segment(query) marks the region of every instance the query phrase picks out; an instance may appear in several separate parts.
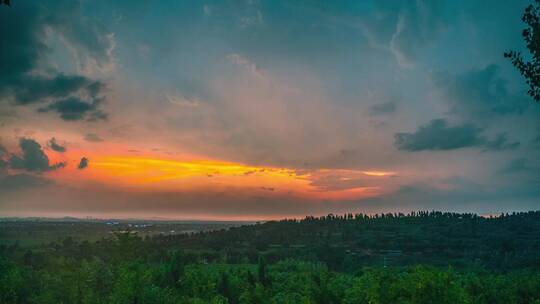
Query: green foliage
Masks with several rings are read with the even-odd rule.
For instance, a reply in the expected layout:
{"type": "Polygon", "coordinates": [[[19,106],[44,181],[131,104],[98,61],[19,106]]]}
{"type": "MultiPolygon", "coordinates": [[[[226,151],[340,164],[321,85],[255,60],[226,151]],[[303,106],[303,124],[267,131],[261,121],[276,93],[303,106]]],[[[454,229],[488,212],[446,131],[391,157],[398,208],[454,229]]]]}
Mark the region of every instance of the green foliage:
{"type": "Polygon", "coordinates": [[[263,256],[259,257],[258,268],[258,272],[257,270],[258,276],[258,280],[260,284],[264,286],[268,286],[270,283],[270,279],[268,276],[268,272],[266,264],[266,261],[263,256]]]}
{"type": "Polygon", "coordinates": [[[291,221],[272,222],[222,231],[201,233],[178,238],[166,237],[141,238],[133,233],[121,234],[94,242],[80,242],[72,238],[45,245],[28,247],[13,245],[0,247],[0,303],[185,303],[270,304],[295,303],[326,304],[377,303],[477,303],[481,304],[516,303],[540,303],[540,273],[537,260],[539,213],[509,215],[488,219],[467,215],[432,213],[419,213],[413,215],[337,216],[291,221]],[[259,251],[250,245],[252,239],[267,240],[268,245],[259,251]],[[399,260],[409,254],[417,260],[399,260]],[[214,242],[218,237],[229,242],[214,242]]]}
{"type": "Polygon", "coordinates": [[[45,269],[37,271],[27,266],[4,259],[0,260],[0,303],[225,303],[229,304],[268,303],[341,303],[345,304],[360,303],[487,303],[533,303],[540,300],[540,273],[533,271],[519,271],[502,274],[486,272],[460,272],[455,270],[421,266],[400,268],[366,268],[356,275],[335,272],[320,263],[288,260],[265,266],[270,284],[265,286],[248,275],[259,266],[247,264],[234,265],[189,263],[179,275],[179,280],[171,284],[163,284],[163,272],[174,258],[174,254],[170,259],[159,263],[140,261],[113,264],[97,259],[77,263],[72,260],[60,259],[60,268],[45,269]]]}
{"type": "Polygon", "coordinates": [[[525,10],[522,16],[522,21],[528,26],[522,32],[522,36],[527,46],[529,61],[518,51],[509,51],[504,53],[504,57],[509,58],[512,63],[525,78],[529,88],[528,93],[536,102],[540,102],[540,0],[535,0],[535,4],[530,4],[525,10]]]}

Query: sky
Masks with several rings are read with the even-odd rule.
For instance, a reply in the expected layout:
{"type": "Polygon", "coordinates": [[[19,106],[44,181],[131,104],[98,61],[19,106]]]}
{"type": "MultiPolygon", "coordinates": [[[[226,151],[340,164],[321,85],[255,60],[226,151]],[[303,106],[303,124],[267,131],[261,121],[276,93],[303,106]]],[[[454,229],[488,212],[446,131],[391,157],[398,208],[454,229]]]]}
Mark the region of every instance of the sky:
{"type": "Polygon", "coordinates": [[[0,216],[20,216],[178,219],[261,220],[326,214],[400,212],[435,210],[487,214],[540,209],[540,105],[528,97],[525,81],[502,54],[509,50],[524,51],[522,14],[529,1],[397,1],[263,1],[251,0],[225,1],[63,1],[13,0],[11,7],[0,6],[0,140],[0,216]]]}

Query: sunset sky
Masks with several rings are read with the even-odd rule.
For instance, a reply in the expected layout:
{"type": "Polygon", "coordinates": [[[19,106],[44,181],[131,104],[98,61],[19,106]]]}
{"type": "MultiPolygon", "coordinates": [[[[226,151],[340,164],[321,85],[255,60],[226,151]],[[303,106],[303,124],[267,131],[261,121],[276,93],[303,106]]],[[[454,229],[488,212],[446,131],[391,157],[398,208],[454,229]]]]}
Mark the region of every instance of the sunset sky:
{"type": "Polygon", "coordinates": [[[407,212],[413,210],[438,210],[491,213],[540,209],[540,105],[527,96],[525,81],[502,54],[508,50],[523,50],[521,14],[530,1],[455,1],[239,1],[38,1],[12,0],[12,7],[0,7],[0,216],[69,216],[252,220],[352,212],[407,212]]]}

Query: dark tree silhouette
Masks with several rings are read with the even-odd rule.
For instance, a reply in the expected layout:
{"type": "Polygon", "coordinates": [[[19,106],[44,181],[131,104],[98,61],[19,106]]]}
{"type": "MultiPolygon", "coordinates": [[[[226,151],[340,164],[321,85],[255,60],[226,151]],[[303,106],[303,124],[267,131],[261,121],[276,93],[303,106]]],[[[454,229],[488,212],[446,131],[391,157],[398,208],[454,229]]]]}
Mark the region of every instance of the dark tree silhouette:
{"type": "Polygon", "coordinates": [[[528,6],[525,10],[522,16],[522,20],[528,27],[523,30],[522,35],[529,53],[529,60],[527,61],[519,51],[509,51],[504,53],[504,57],[509,58],[513,64],[525,78],[526,82],[529,86],[528,94],[537,102],[540,102],[540,0],[535,0],[535,3],[528,6]]]}

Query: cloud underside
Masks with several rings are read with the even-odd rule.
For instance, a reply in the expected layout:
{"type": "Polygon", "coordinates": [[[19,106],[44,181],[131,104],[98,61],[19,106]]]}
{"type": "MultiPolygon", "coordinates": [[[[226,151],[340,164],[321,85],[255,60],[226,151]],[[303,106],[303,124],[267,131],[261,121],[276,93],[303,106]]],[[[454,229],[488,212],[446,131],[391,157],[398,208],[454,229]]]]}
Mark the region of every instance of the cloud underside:
{"type": "MultiPolygon", "coordinates": [[[[20,153],[14,154],[9,153],[4,147],[0,145],[0,194],[17,191],[22,191],[23,193],[29,189],[42,186],[51,185],[52,181],[47,178],[42,176],[42,173],[59,169],[65,167],[66,163],[62,162],[51,164],[48,157],[44,152],[40,144],[33,139],[25,138],[20,138],[19,143],[20,153]]],[[[53,146],[57,144],[53,137],[48,143],[53,146]]],[[[59,146],[51,149],[58,149],[63,147],[59,146]]]]}
{"type": "Polygon", "coordinates": [[[450,126],[445,119],[434,119],[427,124],[419,127],[414,133],[396,133],[394,145],[400,150],[413,152],[427,150],[452,150],[471,147],[479,147],[491,151],[496,151],[514,149],[519,146],[519,142],[508,142],[505,134],[500,134],[493,140],[489,140],[482,135],[482,129],[471,124],[466,124],[454,126],[450,126]]]}
{"type": "Polygon", "coordinates": [[[64,167],[66,164],[62,162],[50,165],[48,156],[43,152],[41,145],[34,140],[33,139],[21,138],[19,142],[19,146],[21,150],[21,155],[12,155],[9,159],[9,167],[13,169],[24,170],[31,172],[36,172],[40,173],[42,172],[54,170],[64,167]]]}
{"type": "Polygon", "coordinates": [[[101,81],[93,80],[83,75],[68,75],[61,72],[51,66],[48,56],[50,49],[47,43],[48,30],[59,36],[75,50],[88,58],[92,58],[99,64],[110,60],[107,51],[110,47],[110,40],[103,38],[108,35],[97,25],[82,17],[80,11],[79,3],[75,1],[71,2],[57,1],[41,4],[29,2],[22,2],[11,8],[0,10],[0,27],[7,30],[0,37],[0,44],[8,47],[4,47],[0,56],[0,98],[19,106],[37,105],[40,112],[51,112],[55,113],[64,120],[100,120],[106,118],[106,114],[99,108],[104,100],[103,93],[104,85],[101,81]]]}

